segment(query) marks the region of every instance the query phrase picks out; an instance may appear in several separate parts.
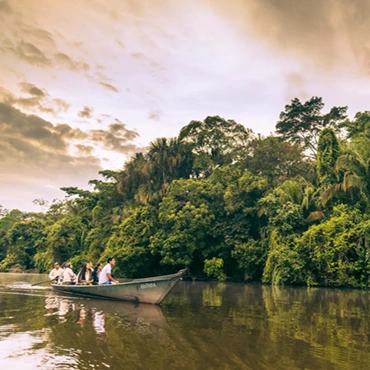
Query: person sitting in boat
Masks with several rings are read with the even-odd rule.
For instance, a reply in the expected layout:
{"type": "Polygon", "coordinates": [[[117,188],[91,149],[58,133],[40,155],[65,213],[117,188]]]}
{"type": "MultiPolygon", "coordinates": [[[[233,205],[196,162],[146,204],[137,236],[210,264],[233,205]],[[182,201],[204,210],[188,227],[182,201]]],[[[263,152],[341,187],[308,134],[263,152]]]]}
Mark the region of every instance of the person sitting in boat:
{"type": "Polygon", "coordinates": [[[119,282],[113,278],[111,274],[112,268],[115,264],[115,260],[112,256],[107,259],[107,263],[102,270],[100,274],[99,281],[99,285],[106,284],[118,284],[119,282]]]}
{"type": "Polygon", "coordinates": [[[103,264],[99,262],[96,266],[93,271],[93,284],[96,285],[100,282],[99,281],[100,274],[103,268],[103,264]]]}
{"type": "Polygon", "coordinates": [[[58,262],[55,262],[54,264],[54,268],[50,271],[49,275],[49,279],[50,279],[52,283],[53,281],[54,283],[58,282],[59,279],[62,274],[63,274],[63,270],[60,266],[58,262]]]}
{"type": "Polygon", "coordinates": [[[92,283],[93,281],[93,273],[92,266],[91,262],[84,262],[82,268],[80,271],[77,276],[77,284],[83,284],[88,285],[92,283]]]}
{"type": "Polygon", "coordinates": [[[72,270],[73,266],[71,263],[67,263],[65,266],[65,267],[64,271],[59,280],[59,284],[68,285],[72,285],[76,284],[76,276],[72,270]]]}

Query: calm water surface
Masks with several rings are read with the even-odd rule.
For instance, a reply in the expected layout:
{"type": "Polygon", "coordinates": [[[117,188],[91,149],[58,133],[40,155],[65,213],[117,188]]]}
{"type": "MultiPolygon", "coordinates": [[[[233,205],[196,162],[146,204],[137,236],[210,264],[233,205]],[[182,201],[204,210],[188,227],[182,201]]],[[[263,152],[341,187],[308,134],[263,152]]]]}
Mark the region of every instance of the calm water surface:
{"type": "Polygon", "coordinates": [[[168,369],[285,369],[370,369],[370,343],[369,292],[325,289],[287,288],[233,284],[200,283],[180,282],[165,300],[161,307],[57,296],[46,286],[30,287],[33,283],[45,280],[46,275],[26,274],[0,274],[0,363],[3,369],[168,369]]]}

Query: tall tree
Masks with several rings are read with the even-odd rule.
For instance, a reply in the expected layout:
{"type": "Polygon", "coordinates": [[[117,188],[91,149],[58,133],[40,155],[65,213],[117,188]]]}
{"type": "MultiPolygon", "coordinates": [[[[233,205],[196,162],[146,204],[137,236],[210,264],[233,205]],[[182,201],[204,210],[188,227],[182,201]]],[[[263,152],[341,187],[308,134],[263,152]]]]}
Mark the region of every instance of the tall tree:
{"type": "Polygon", "coordinates": [[[194,168],[195,175],[203,175],[207,176],[211,173],[213,168],[217,166],[230,164],[238,161],[245,156],[248,151],[248,144],[253,135],[252,130],[248,129],[232,120],[226,120],[218,116],[209,116],[203,121],[192,121],[186,126],[182,128],[179,134],[179,139],[191,144],[195,155],[194,168]]]}
{"type": "Polygon", "coordinates": [[[176,179],[189,177],[192,171],[193,157],[190,145],[177,138],[160,138],[150,143],[148,150],[145,154],[138,154],[126,164],[120,176],[118,188],[121,192],[127,191],[138,201],[145,204],[154,200],[158,201],[164,194],[170,182],[176,179]]]}
{"type": "Polygon", "coordinates": [[[313,167],[309,159],[305,158],[304,151],[300,145],[289,143],[276,136],[263,137],[259,136],[251,141],[251,155],[247,157],[242,166],[254,174],[267,177],[270,185],[275,186],[289,178],[297,176],[302,176],[311,181],[313,167]]]}
{"type": "Polygon", "coordinates": [[[334,132],[331,128],[325,128],[320,132],[319,136],[317,158],[317,169],[318,179],[320,184],[325,187],[332,185],[338,181],[338,177],[335,168],[337,160],[340,155],[340,149],[339,142],[334,132]]]}
{"type": "Polygon", "coordinates": [[[320,131],[326,127],[331,127],[334,129],[339,129],[339,125],[347,118],[347,107],[334,107],[326,114],[322,114],[321,112],[324,107],[324,104],[321,97],[313,97],[309,100],[302,104],[298,98],[294,98],[291,102],[291,104],[285,106],[285,110],[280,115],[279,120],[276,125],[276,132],[285,140],[302,145],[302,147],[308,150],[316,157],[318,138],[320,131]]]}

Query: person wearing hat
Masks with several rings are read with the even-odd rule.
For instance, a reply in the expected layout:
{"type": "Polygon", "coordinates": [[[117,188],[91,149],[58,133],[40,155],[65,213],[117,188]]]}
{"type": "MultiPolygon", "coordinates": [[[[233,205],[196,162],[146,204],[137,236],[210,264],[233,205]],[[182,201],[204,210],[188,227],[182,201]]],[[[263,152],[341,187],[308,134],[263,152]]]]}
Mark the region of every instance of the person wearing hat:
{"type": "Polygon", "coordinates": [[[49,279],[53,282],[57,282],[58,280],[62,275],[63,274],[63,270],[60,266],[58,262],[55,262],[54,265],[54,267],[49,274],[49,279]]]}

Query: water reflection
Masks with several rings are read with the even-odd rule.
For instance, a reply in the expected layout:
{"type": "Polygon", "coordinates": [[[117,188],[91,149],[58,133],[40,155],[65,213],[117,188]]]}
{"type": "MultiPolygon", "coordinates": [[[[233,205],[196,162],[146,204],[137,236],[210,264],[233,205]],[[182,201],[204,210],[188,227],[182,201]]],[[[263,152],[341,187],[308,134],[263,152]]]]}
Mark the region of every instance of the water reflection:
{"type": "Polygon", "coordinates": [[[223,293],[226,287],[226,283],[213,283],[213,285],[208,286],[203,289],[202,294],[202,302],[203,306],[210,306],[219,307],[222,305],[222,301],[223,293]]]}
{"type": "Polygon", "coordinates": [[[95,312],[93,318],[93,326],[95,330],[96,334],[100,335],[106,333],[104,325],[105,325],[105,314],[101,312],[95,312]]]}
{"type": "Polygon", "coordinates": [[[18,280],[11,276],[9,280],[0,275],[0,363],[16,368],[67,369],[179,369],[367,369],[370,359],[370,323],[368,318],[369,294],[363,291],[328,289],[285,288],[239,284],[179,283],[165,300],[161,308],[157,306],[62,297],[46,289],[30,293],[29,282],[23,281],[23,294],[18,280]]]}

